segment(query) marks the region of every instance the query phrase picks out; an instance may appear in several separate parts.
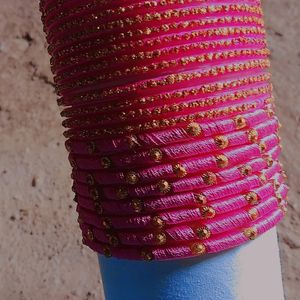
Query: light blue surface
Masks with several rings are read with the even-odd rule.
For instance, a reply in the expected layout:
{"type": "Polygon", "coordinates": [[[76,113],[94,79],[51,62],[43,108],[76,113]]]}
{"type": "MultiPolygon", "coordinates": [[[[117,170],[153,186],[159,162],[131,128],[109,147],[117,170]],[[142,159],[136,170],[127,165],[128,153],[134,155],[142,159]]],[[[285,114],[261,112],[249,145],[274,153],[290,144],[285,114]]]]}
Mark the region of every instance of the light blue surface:
{"type": "Polygon", "coordinates": [[[281,280],[276,231],[274,230],[261,239],[227,251],[199,258],[157,262],[130,261],[104,257],[99,254],[99,260],[106,300],[203,300],[270,300],[283,300],[283,294],[281,280]],[[267,284],[263,284],[267,279],[267,284]]]}

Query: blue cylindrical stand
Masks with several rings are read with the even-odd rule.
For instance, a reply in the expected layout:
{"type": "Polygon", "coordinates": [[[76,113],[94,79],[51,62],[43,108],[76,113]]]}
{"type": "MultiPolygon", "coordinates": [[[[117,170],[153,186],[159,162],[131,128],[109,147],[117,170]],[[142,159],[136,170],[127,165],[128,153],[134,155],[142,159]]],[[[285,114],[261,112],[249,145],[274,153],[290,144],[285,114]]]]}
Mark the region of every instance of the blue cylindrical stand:
{"type": "Polygon", "coordinates": [[[99,254],[99,260],[106,300],[284,300],[283,292],[280,263],[276,229],[272,229],[255,240],[233,249],[216,254],[197,258],[158,262],[160,261],[148,262],[123,260],[112,258],[107,259],[99,254]]]}

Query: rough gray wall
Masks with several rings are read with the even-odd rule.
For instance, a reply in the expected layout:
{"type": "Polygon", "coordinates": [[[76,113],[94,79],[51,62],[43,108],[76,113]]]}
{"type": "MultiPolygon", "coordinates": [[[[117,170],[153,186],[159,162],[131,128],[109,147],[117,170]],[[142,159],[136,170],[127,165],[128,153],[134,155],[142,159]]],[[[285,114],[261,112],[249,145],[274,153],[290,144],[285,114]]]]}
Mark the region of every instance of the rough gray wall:
{"type": "MultiPolygon", "coordinates": [[[[6,300],[71,299],[102,299],[102,291],[97,262],[94,253],[82,247],[71,191],[70,169],[63,143],[61,121],[52,82],[52,78],[49,68],[49,58],[46,52],[37,1],[11,0],[0,0],[0,137],[0,189],[1,193],[0,208],[0,299],[6,300]]],[[[300,214],[300,207],[298,199],[300,192],[300,146],[300,104],[299,100],[300,86],[298,82],[300,75],[300,0],[272,0],[264,3],[266,24],[268,31],[269,45],[272,51],[272,62],[273,80],[279,116],[283,125],[281,132],[284,147],[282,157],[291,185],[289,213],[279,227],[284,281],[287,300],[298,300],[296,287],[299,283],[300,273],[300,238],[299,234],[300,214]]]]}

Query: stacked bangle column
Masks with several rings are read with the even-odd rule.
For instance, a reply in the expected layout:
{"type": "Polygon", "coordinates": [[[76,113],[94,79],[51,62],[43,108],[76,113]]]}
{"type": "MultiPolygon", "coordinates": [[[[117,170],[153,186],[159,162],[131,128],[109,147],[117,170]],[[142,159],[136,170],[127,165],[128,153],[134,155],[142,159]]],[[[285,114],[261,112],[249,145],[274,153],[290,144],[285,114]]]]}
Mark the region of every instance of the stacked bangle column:
{"type": "Polygon", "coordinates": [[[279,122],[275,114],[269,70],[269,52],[266,43],[260,0],[160,0],[154,1],[112,0],[42,0],[40,6],[57,92],[64,119],[66,146],[72,168],[73,188],[84,244],[103,255],[130,259],[161,260],[188,257],[225,250],[255,238],[277,224],[285,214],[287,190],[284,172],[278,159],[281,148],[278,135],[279,122]]]}

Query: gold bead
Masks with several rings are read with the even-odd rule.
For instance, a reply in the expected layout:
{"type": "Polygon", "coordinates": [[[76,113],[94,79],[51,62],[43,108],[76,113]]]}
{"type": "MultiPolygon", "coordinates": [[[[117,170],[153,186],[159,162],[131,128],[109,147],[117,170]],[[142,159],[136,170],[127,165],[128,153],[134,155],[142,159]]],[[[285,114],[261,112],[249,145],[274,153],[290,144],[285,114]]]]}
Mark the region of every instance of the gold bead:
{"type": "Polygon", "coordinates": [[[262,153],[264,153],[266,151],[267,147],[265,143],[264,142],[260,142],[259,144],[259,148],[262,153]]]}
{"type": "Polygon", "coordinates": [[[237,129],[241,129],[245,127],[246,127],[247,124],[245,118],[242,116],[239,115],[234,118],[235,125],[237,129]]]}
{"type": "Polygon", "coordinates": [[[102,167],[102,168],[106,169],[110,167],[111,165],[111,160],[107,157],[101,157],[100,159],[100,163],[102,167]]]}
{"type": "Polygon", "coordinates": [[[124,199],[128,196],[129,192],[128,191],[125,187],[120,187],[116,189],[116,194],[119,199],[124,199]]]}
{"type": "Polygon", "coordinates": [[[252,220],[256,220],[259,216],[259,214],[258,210],[254,207],[250,209],[249,208],[248,212],[252,220]]]}
{"type": "Polygon", "coordinates": [[[268,167],[271,167],[272,166],[274,161],[273,161],[272,157],[268,156],[264,158],[266,159],[265,160],[266,162],[268,167]]]}
{"type": "Polygon", "coordinates": [[[100,194],[97,188],[91,188],[90,190],[89,188],[89,193],[92,199],[95,201],[100,199],[100,194]]]}
{"type": "Polygon", "coordinates": [[[278,206],[281,211],[282,211],[284,215],[287,213],[288,209],[286,205],[280,204],[278,205],[280,206],[278,206]]]}
{"type": "Polygon", "coordinates": [[[114,247],[117,247],[119,245],[119,241],[118,237],[114,235],[108,234],[107,236],[109,244],[114,247]]]}
{"type": "Polygon", "coordinates": [[[205,184],[211,185],[216,184],[217,180],[216,174],[212,172],[207,172],[203,174],[202,177],[203,180],[205,184]]]}
{"type": "Polygon", "coordinates": [[[224,136],[216,136],[214,139],[215,143],[218,148],[223,149],[227,147],[228,147],[229,143],[228,138],[224,136]]]}
{"type": "Polygon", "coordinates": [[[131,202],[131,205],[134,211],[134,212],[138,213],[142,211],[143,209],[143,202],[141,200],[137,199],[133,199],[131,202]]]}
{"type": "Polygon", "coordinates": [[[134,135],[130,135],[132,136],[127,137],[127,141],[129,145],[130,148],[133,148],[140,145],[136,136],[134,135]]]}
{"type": "Polygon", "coordinates": [[[245,165],[241,167],[240,166],[239,170],[241,174],[241,175],[246,176],[248,176],[252,174],[252,167],[249,165],[245,165]]]}
{"type": "Polygon", "coordinates": [[[250,129],[250,131],[249,129],[247,133],[248,137],[248,140],[253,143],[256,143],[258,140],[258,132],[254,129],[250,129]]]}
{"type": "Polygon", "coordinates": [[[216,162],[218,167],[220,168],[224,168],[228,166],[229,161],[227,157],[225,155],[221,154],[222,155],[217,155],[216,158],[216,162]]]}
{"type": "Polygon", "coordinates": [[[268,180],[265,174],[263,173],[262,172],[259,176],[260,181],[264,184],[268,182],[268,180]]]}
{"type": "Polygon", "coordinates": [[[86,146],[87,146],[87,152],[90,154],[94,153],[95,151],[96,153],[96,144],[94,142],[90,141],[91,142],[88,142],[86,146]]]}
{"type": "Polygon", "coordinates": [[[201,214],[203,218],[208,219],[210,219],[214,217],[216,213],[214,209],[210,206],[202,206],[200,209],[201,214]]]}
{"type": "Polygon", "coordinates": [[[92,230],[88,229],[87,232],[87,236],[88,240],[93,241],[94,240],[94,236],[92,230]]]}
{"type": "Polygon", "coordinates": [[[252,192],[247,193],[245,196],[246,201],[251,205],[255,205],[258,204],[259,200],[258,195],[254,192],[250,191],[252,192]]]}
{"type": "Polygon", "coordinates": [[[200,255],[205,254],[206,250],[205,246],[201,243],[195,243],[191,245],[190,248],[193,254],[196,255],[200,255]]]}
{"type": "Polygon", "coordinates": [[[91,186],[95,184],[95,180],[92,174],[87,174],[86,180],[87,184],[91,186]]]}
{"type": "Polygon", "coordinates": [[[185,169],[181,164],[177,163],[172,166],[174,174],[178,177],[181,178],[186,176],[187,175],[187,171],[185,169]]]}
{"type": "Polygon", "coordinates": [[[104,246],[103,249],[103,254],[107,257],[111,257],[112,256],[110,247],[108,246],[104,246]]]}
{"type": "Polygon", "coordinates": [[[196,200],[196,202],[202,205],[206,204],[207,203],[207,199],[203,194],[199,193],[195,194],[194,195],[194,196],[196,200]]]}
{"type": "Polygon", "coordinates": [[[171,189],[171,185],[167,182],[169,181],[164,180],[160,180],[157,185],[158,188],[160,192],[164,194],[168,193],[171,189]]]}
{"type": "Polygon", "coordinates": [[[110,218],[106,217],[102,220],[102,224],[104,228],[109,229],[112,227],[112,223],[110,218]]]}
{"type": "Polygon", "coordinates": [[[159,233],[155,235],[156,242],[158,245],[162,245],[166,243],[167,238],[165,233],[159,233]]]}
{"type": "Polygon", "coordinates": [[[148,251],[143,250],[142,252],[141,250],[141,256],[144,260],[149,261],[153,260],[154,258],[152,253],[148,251]]]}
{"type": "Polygon", "coordinates": [[[250,240],[254,240],[257,237],[258,233],[257,229],[254,227],[251,227],[244,229],[243,232],[246,237],[250,240]]]}
{"type": "Polygon", "coordinates": [[[191,123],[187,126],[186,131],[189,135],[195,137],[195,136],[199,136],[201,134],[202,130],[199,124],[197,123],[193,122],[191,123]]]}
{"type": "Polygon", "coordinates": [[[211,234],[209,230],[206,226],[202,226],[198,228],[197,227],[196,232],[197,234],[200,239],[205,239],[209,238],[211,234]]]}
{"type": "Polygon", "coordinates": [[[137,183],[138,181],[138,177],[136,173],[132,171],[130,171],[125,175],[125,179],[127,183],[132,185],[137,183]]]}
{"type": "Polygon", "coordinates": [[[101,215],[103,213],[103,209],[101,204],[99,202],[95,202],[95,210],[97,213],[97,214],[101,215]]]}
{"type": "Polygon", "coordinates": [[[151,158],[156,162],[160,162],[162,159],[163,155],[162,151],[158,148],[152,148],[149,153],[151,158]]]}
{"type": "Polygon", "coordinates": [[[275,195],[277,199],[277,202],[280,204],[283,200],[283,199],[280,193],[276,192],[275,195]]]}
{"type": "Polygon", "coordinates": [[[165,226],[165,222],[162,218],[158,216],[154,216],[152,219],[152,222],[153,226],[160,228],[164,227],[165,226]]]}

